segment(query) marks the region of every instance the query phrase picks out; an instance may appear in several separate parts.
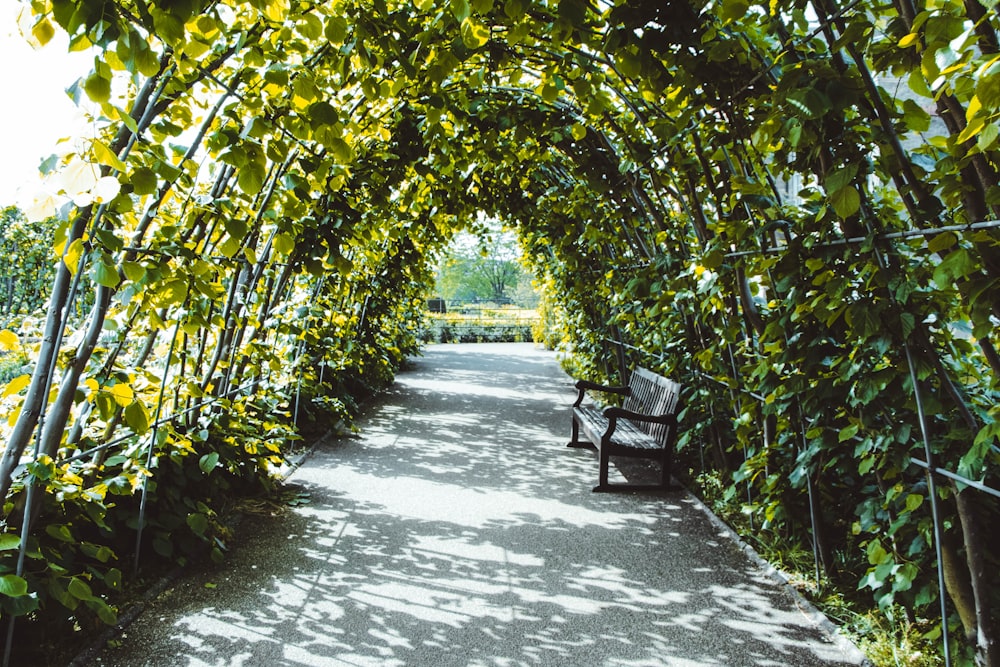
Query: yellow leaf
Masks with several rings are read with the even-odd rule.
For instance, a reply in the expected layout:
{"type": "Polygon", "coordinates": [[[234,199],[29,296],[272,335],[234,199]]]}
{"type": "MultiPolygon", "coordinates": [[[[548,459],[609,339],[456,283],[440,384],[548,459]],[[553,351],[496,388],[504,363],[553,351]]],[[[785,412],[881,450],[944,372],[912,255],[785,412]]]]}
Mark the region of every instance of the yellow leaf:
{"type": "Polygon", "coordinates": [[[47,17],[41,20],[32,27],[31,31],[31,35],[34,41],[40,46],[46,45],[52,38],[56,32],[54,27],[47,17]]]}
{"type": "Polygon", "coordinates": [[[963,143],[976,136],[986,125],[986,119],[980,116],[973,119],[957,137],[957,141],[959,144],[963,143]]]}
{"type": "Polygon", "coordinates": [[[19,339],[16,334],[8,330],[2,330],[0,333],[0,349],[11,351],[16,349],[19,345],[19,339]]]}
{"type": "Polygon", "coordinates": [[[107,389],[119,406],[125,406],[131,403],[134,399],[134,394],[132,388],[126,384],[119,383],[112,386],[107,389]]]}
{"type": "Polygon", "coordinates": [[[99,391],[100,386],[98,382],[93,378],[87,378],[83,383],[86,388],[93,394],[99,391]]]}
{"type": "Polygon", "coordinates": [[[92,143],[92,147],[95,159],[100,163],[122,172],[126,171],[126,166],[112,150],[107,145],[100,141],[96,140],[92,143]]]}
{"type": "Polygon", "coordinates": [[[270,20],[276,23],[280,23],[284,21],[290,10],[290,4],[289,0],[269,0],[264,10],[265,16],[270,20]]]}
{"type": "Polygon", "coordinates": [[[75,275],[79,267],[80,259],[83,253],[84,247],[83,239],[79,238],[74,240],[66,250],[64,257],[64,261],[71,274],[75,275]]]}
{"type": "Polygon", "coordinates": [[[8,416],[8,424],[10,427],[14,427],[18,420],[21,411],[22,405],[18,404],[13,410],[11,410],[8,416]]]}
{"type": "Polygon", "coordinates": [[[32,375],[26,374],[15,378],[8,382],[2,393],[2,397],[5,398],[18,393],[30,384],[32,375]]]}
{"type": "Polygon", "coordinates": [[[905,36],[897,43],[900,48],[907,48],[917,43],[919,39],[919,34],[915,33],[910,33],[905,36]]]}
{"type": "Polygon", "coordinates": [[[983,107],[978,95],[974,95],[970,101],[966,109],[966,119],[968,123],[981,111],[983,107]]]}

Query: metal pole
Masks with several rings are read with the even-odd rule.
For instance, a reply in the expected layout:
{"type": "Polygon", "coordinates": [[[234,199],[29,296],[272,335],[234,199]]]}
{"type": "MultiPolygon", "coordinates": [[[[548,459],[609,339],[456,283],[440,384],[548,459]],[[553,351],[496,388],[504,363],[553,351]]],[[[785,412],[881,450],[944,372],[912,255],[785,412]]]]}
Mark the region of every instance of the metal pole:
{"type": "Polygon", "coordinates": [[[146,464],[146,473],[143,478],[133,565],[133,577],[137,576],[140,560],[141,541],[144,530],[144,519],[147,507],[149,470],[151,466],[159,428],[158,425],[160,420],[167,381],[173,356],[174,349],[182,319],[178,318],[172,337],[164,367],[156,412],[154,418],[146,464]]]}
{"type": "Polygon", "coordinates": [[[944,577],[942,545],[942,528],[937,499],[936,483],[932,469],[935,465],[927,428],[921,393],[909,343],[903,342],[916,404],[921,434],[929,468],[927,476],[928,486],[934,529],[934,536],[939,592],[943,648],[946,667],[951,667],[950,644],[947,616],[946,591],[944,577]]]}

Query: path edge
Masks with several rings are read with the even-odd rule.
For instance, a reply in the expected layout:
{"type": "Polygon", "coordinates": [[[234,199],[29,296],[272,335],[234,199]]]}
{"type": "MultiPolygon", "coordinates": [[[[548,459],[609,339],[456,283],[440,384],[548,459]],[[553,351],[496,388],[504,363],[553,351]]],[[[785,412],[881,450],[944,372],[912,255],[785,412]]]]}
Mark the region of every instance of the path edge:
{"type": "Polygon", "coordinates": [[[736,531],[714,513],[702,500],[685,487],[685,492],[695,506],[706,515],[710,522],[722,536],[733,542],[762,573],[773,581],[788,595],[803,614],[819,627],[834,645],[862,667],[874,667],[874,664],[854,642],[834,623],[800,592],[791,582],[787,574],[762,557],[753,547],[742,539],[736,531]]]}

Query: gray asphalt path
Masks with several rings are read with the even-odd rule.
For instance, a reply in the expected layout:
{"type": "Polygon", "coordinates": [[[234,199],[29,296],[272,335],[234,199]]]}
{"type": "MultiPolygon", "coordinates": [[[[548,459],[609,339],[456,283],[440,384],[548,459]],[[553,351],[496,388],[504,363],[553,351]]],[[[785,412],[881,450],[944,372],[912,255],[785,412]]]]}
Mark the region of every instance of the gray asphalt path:
{"type": "Polygon", "coordinates": [[[815,615],[743,553],[686,493],[593,494],[598,469],[593,452],[566,448],[574,389],[552,354],[528,344],[430,346],[361,423],[361,438],[324,443],[290,478],[311,501],[276,518],[250,517],[243,525],[244,540],[223,568],[197,573],[154,601],[120,641],[94,662],[106,666],[550,666],[804,666],[860,664],[860,654],[822,630],[815,615]]]}

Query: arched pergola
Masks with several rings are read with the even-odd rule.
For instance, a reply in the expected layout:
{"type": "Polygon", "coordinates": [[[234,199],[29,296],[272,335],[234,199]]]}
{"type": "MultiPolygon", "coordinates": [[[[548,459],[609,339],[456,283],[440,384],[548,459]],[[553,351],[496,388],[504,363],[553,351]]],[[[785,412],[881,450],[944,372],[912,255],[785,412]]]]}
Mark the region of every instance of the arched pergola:
{"type": "Polygon", "coordinates": [[[72,92],[94,108],[94,133],[59,161],[58,171],[95,174],[68,186],[53,249],[58,263],[44,326],[4,333],[3,344],[17,348],[35,337],[32,373],[6,386],[9,429],[0,471],[10,554],[4,616],[62,607],[113,619],[109,598],[127,577],[120,562],[148,550],[174,558],[218,537],[213,504],[237,488],[266,485],[294,435],[303,391],[332,418],[350,419],[354,397],[387,381],[416,343],[416,328],[435,255],[482,210],[517,229],[526,260],[544,286],[576,373],[600,380],[640,363],[681,379],[687,390],[681,453],[692,475],[715,475],[740,498],[758,530],[813,546],[818,578],[870,589],[881,608],[926,609],[960,623],[980,664],[997,664],[993,520],[998,433],[998,146],[1000,103],[999,21],[980,0],[928,4],[808,1],[614,2],[515,0],[340,0],[180,0],[176,2],[55,0],[24,5],[28,38],[42,44],[63,29],[74,47],[94,49],[95,67],[72,92]],[[35,569],[24,555],[35,548],[55,568],[35,569]]]}

